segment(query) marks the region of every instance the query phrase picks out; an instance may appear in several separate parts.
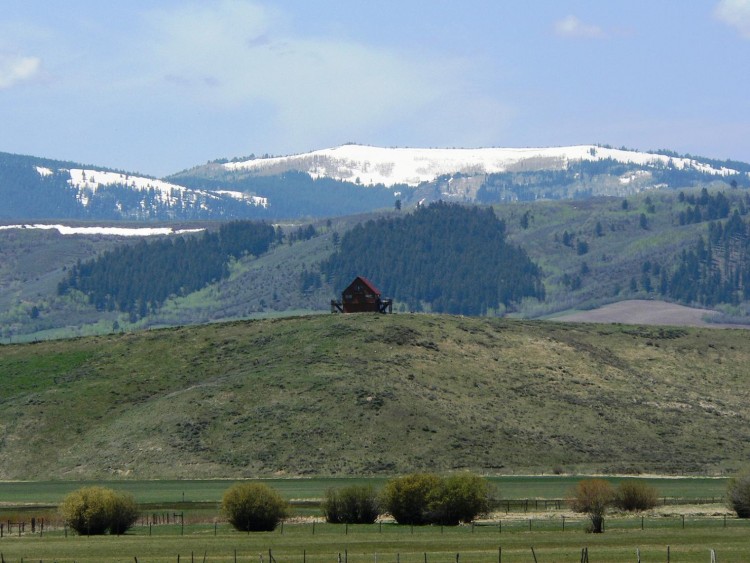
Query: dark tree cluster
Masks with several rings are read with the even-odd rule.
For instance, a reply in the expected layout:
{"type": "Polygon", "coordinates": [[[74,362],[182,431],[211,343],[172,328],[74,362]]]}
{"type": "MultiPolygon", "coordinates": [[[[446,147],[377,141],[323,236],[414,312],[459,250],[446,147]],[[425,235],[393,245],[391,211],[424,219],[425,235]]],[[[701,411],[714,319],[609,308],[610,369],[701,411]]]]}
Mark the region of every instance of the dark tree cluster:
{"type": "Polygon", "coordinates": [[[268,198],[270,203],[268,208],[258,207],[247,211],[243,217],[257,219],[275,218],[320,217],[359,213],[378,208],[392,208],[394,204],[394,192],[401,192],[404,198],[408,198],[413,189],[403,184],[387,188],[381,185],[373,186],[363,186],[328,178],[314,179],[306,173],[290,171],[279,175],[211,180],[201,177],[180,176],[172,179],[181,185],[195,189],[227,189],[228,182],[234,190],[261,195],[268,198]]]}
{"type": "Polygon", "coordinates": [[[338,251],[321,265],[322,271],[335,288],[344,288],[357,274],[369,278],[388,296],[405,303],[413,310],[421,310],[423,302],[428,304],[432,311],[455,314],[482,315],[501,305],[510,306],[525,297],[545,298],[540,271],[523,250],[507,243],[504,225],[489,208],[467,207],[439,202],[402,217],[369,221],[352,229],[343,236],[338,251]]]}
{"type": "Polygon", "coordinates": [[[132,320],[143,317],[157,309],[170,296],[190,293],[227,276],[229,258],[238,258],[246,254],[259,255],[266,252],[276,237],[276,231],[272,226],[262,223],[237,221],[222,225],[217,232],[207,232],[198,236],[183,236],[148,242],[142,240],[133,245],[126,245],[113,249],[90,261],[79,263],[70,270],[68,276],[58,285],[58,293],[62,295],[71,289],[76,289],[86,294],[92,304],[101,310],[117,310],[129,313],[132,320]]]}
{"type": "MultiPolygon", "coordinates": [[[[721,219],[725,219],[729,216],[731,208],[730,202],[723,192],[720,192],[715,195],[709,194],[706,188],[703,188],[699,196],[691,195],[686,195],[681,191],[677,199],[688,204],[687,210],[680,211],[678,218],[680,225],[684,225],[703,222],[704,221],[713,221],[721,219]]],[[[744,210],[744,202],[740,201],[744,210]]]]}
{"type": "Polygon", "coordinates": [[[679,257],[676,268],[669,280],[665,293],[675,299],[688,303],[697,303],[710,306],[722,303],[734,304],[750,299],[750,225],[742,219],[737,209],[726,222],[715,221],[709,224],[708,240],[701,236],[692,249],[684,250],[679,257]]]}

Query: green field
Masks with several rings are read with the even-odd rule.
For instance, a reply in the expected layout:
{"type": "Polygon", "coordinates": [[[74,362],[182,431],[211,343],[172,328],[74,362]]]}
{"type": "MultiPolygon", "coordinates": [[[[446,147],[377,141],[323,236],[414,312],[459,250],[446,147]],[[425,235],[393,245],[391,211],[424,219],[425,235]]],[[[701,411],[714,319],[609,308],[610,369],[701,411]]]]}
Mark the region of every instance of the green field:
{"type": "MultiPolygon", "coordinates": [[[[218,503],[224,491],[237,480],[214,480],[94,481],[10,481],[0,482],[0,505],[13,507],[39,505],[46,506],[58,504],[66,494],[81,487],[94,484],[128,492],[140,503],[166,505],[198,503],[218,503]]],[[[489,481],[495,485],[499,499],[515,501],[525,499],[553,500],[566,498],[570,489],[584,476],[508,476],[504,477],[488,477],[489,481]]],[[[336,488],[357,484],[372,484],[377,490],[386,482],[387,478],[302,478],[298,479],[263,479],[262,481],[276,489],[289,501],[315,501],[321,499],[328,488],[336,488]]],[[[724,498],[727,479],[690,477],[686,478],[637,478],[658,489],[660,497],[685,501],[699,501],[724,498]]],[[[606,477],[615,485],[625,478],[619,477],[606,477]]]]}
{"type": "MultiPolygon", "coordinates": [[[[277,562],[297,561],[310,563],[337,561],[339,554],[346,563],[384,562],[407,563],[455,563],[457,553],[461,562],[533,562],[532,547],[539,562],[580,561],[581,549],[588,546],[590,561],[604,562],[635,561],[635,549],[640,549],[642,561],[665,561],[668,545],[672,562],[708,561],[709,549],[716,549],[721,562],[750,561],[750,522],[736,519],[720,502],[726,487],[726,479],[700,478],[647,478],[641,479],[657,488],[669,505],[640,515],[613,514],[606,519],[604,535],[585,534],[586,518],[548,501],[563,498],[580,476],[512,477],[490,478],[500,492],[497,510],[473,526],[446,527],[432,526],[419,527],[399,526],[388,521],[371,525],[350,526],[323,524],[317,501],[328,488],[367,482],[379,488],[386,479],[338,479],[328,478],[264,480],[295,504],[292,517],[273,533],[244,534],[233,531],[219,513],[219,499],[232,480],[113,481],[95,483],[131,492],[141,504],[142,518],[126,536],[79,537],[63,528],[54,507],[68,491],[94,482],[0,482],[0,522],[3,531],[0,552],[4,561],[70,561],[85,562],[118,561],[160,562],[173,561],[204,561],[227,562],[238,561],[268,561],[269,550],[277,562]],[[704,502],[716,496],[715,504],[693,506],[686,513],[673,503],[704,502]],[[503,509],[505,500],[516,501],[507,515],[503,509]],[[30,519],[36,517],[36,533],[30,533],[30,519]],[[18,534],[18,523],[24,522],[24,533],[18,534]],[[41,518],[45,521],[44,533],[40,533],[41,518]],[[517,501],[531,499],[527,505],[517,501]]],[[[615,484],[620,478],[609,478],[615,484]]]]}
{"type": "Polygon", "coordinates": [[[620,525],[611,518],[607,531],[601,535],[586,534],[581,521],[569,522],[564,532],[558,522],[541,524],[510,526],[466,526],[454,528],[426,527],[412,529],[393,525],[352,526],[334,525],[288,524],[274,532],[246,534],[234,532],[225,525],[178,526],[138,527],[126,536],[79,537],[57,531],[43,535],[6,536],[0,540],[0,550],[5,561],[70,561],[85,562],[118,561],[161,562],[188,561],[204,561],[224,562],[239,561],[268,561],[269,550],[277,562],[336,562],[340,554],[342,562],[371,563],[377,560],[390,563],[453,563],[457,560],[468,562],[533,562],[532,547],[539,562],[579,562],[582,547],[588,547],[590,561],[603,562],[635,561],[636,549],[640,549],[642,561],[666,561],[668,545],[672,562],[709,562],[709,549],[715,549],[721,563],[744,562],[750,560],[750,544],[747,540],[750,527],[747,522],[730,521],[725,528],[721,520],[690,521],[683,530],[681,521],[673,519],[658,526],[642,530],[636,525],[620,525]]]}

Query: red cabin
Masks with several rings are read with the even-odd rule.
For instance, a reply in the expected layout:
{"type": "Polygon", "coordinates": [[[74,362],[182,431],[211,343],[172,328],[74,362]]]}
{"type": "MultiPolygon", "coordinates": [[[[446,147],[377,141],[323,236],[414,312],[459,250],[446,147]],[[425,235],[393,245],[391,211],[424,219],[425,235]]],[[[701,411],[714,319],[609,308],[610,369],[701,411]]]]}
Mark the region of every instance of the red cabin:
{"type": "Polygon", "coordinates": [[[381,293],[370,281],[363,277],[359,276],[342,292],[342,298],[341,302],[331,301],[331,312],[352,313],[372,312],[383,313],[392,313],[392,299],[385,299],[381,298],[381,293]]]}

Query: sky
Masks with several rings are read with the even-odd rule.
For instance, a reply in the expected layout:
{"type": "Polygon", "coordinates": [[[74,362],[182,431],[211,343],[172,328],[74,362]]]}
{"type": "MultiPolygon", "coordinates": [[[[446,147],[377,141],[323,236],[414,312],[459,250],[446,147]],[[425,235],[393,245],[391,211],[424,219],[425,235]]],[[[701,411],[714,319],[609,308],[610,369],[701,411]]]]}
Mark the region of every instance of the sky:
{"type": "Polygon", "coordinates": [[[644,150],[669,149],[682,153],[750,162],[750,0],[315,0],[129,0],[125,2],[94,0],[3,0],[0,12],[0,150],[109,167],[161,177],[218,158],[299,153],[348,143],[406,147],[540,147],[598,143],[644,150]]]}

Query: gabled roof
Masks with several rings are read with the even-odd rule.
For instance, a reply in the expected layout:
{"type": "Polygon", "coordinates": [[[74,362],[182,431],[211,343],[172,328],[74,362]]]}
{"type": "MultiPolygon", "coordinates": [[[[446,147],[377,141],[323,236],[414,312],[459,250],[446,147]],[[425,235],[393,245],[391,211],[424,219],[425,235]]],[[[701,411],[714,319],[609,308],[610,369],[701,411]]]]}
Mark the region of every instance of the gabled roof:
{"type": "Polygon", "coordinates": [[[368,280],[368,279],[361,276],[357,276],[349,285],[348,287],[350,287],[359,280],[362,283],[373,293],[379,297],[382,293],[375,287],[373,283],[368,280]]]}

